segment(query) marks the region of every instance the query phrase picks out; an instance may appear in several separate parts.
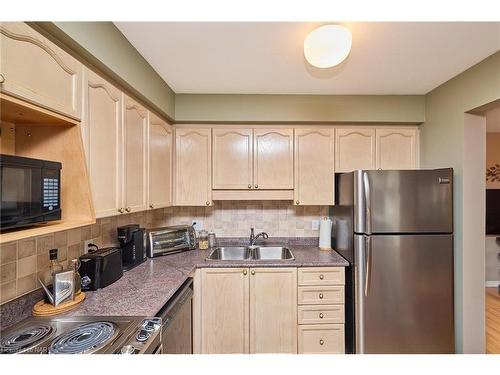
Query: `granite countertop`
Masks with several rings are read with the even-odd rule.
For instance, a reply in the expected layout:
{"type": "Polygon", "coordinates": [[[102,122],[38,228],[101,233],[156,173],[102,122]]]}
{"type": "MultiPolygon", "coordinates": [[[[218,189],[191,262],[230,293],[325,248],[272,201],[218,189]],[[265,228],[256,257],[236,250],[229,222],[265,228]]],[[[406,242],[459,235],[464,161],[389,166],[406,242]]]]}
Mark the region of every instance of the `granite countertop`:
{"type": "Polygon", "coordinates": [[[195,250],[149,259],[142,264],[129,271],[125,272],[122,278],[106,288],[91,292],[86,292],[86,299],[81,306],[66,315],[73,316],[95,315],[110,316],[154,316],[197,268],[246,267],[291,267],[336,266],[344,267],[350,264],[336,252],[320,250],[318,246],[286,244],[293,252],[296,260],[270,261],[206,261],[205,258],[210,254],[210,250],[195,250]]]}

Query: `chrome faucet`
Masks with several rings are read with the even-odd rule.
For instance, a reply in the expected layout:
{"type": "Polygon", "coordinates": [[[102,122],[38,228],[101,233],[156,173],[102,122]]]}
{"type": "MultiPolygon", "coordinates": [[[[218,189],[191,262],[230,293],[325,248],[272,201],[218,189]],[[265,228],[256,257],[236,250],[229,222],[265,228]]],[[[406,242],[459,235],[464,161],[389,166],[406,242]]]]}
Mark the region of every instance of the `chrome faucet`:
{"type": "Polygon", "coordinates": [[[268,239],[268,234],[264,232],[262,232],[256,235],[254,235],[254,228],[251,228],[251,232],[249,241],[250,245],[250,246],[254,246],[256,241],[259,237],[262,237],[264,239],[268,239]]]}

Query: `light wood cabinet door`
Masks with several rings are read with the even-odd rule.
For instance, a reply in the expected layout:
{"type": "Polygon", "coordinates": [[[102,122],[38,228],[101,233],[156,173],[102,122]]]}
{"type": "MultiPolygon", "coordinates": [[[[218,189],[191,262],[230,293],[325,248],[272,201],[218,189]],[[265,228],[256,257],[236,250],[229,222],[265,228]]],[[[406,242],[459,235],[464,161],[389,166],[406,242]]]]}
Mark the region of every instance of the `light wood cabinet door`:
{"type": "Polygon", "coordinates": [[[215,128],[213,132],[213,189],[242,189],[247,190],[253,187],[252,181],[253,139],[253,133],[252,129],[237,129],[215,128]]]}
{"type": "Polygon", "coordinates": [[[175,195],[174,204],[182,206],[208,206],[212,204],[211,195],[212,186],[211,179],[211,129],[201,128],[179,128],[175,130],[175,180],[174,193],[175,195]]]}
{"type": "Polygon", "coordinates": [[[210,354],[249,353],[249,270],[245,268],[205,268],[197,271],[200,275],[199,295],[194,297],[200,299],[195,302],[199,304],[199,316],[195,313],[195,318],[201,322],[195,337],[195,353],[210,354]]]}
{"type": "Polygon", "coordinates": [[[173,149],[172,145],[173,139],[173,128],[167,123],[154,114],[149,112],[149,169],[148,173],[149,177],[149,186],[148,207],[153,209],[170,206],[172,205],[172,161],[173,149]]]}
{"type": "Polygon", "coordinates": [[[124,199],[124,205],[126,212],[132,212],[145,210],[147,206],[147,134],[148,114],[146,109],[129,97],[124,96],[124,115],[123,124],[124,134],[123,138],[124,146],[124,153],[123,157],[124,163],[124,191],[123,195],[124,199]]]}
{"type": "Polygon", "coordinates": [[[300,325],[298,329],[298,354],[341,354],[345,353],[345,341],[344,337],[345,333],[344,324],[327,324],[323,325],[300,325]]]}
{"type": "Polygon", "coordinates": [[[348,172],[360,169],[367,169],[372,170],[376,168],[375,155],[375,129],[359,128],[336,128],[335,155],[335,172],[348,172]]]}
{"type": "Polygon", "coordinates": [[[297,268],[250,268],[250,353],[297,353],[297,268]]]}
{"type": "Polygon", "coordinates": [[[418,148],[417,129],[376,129],[376,168],[385,170],[396,169],[415,169],[417,166],[418,148]]]}
{"type": "Polygon", "coordinates": [[[120,91],[92,71],[85,69],[84,74],[84,89],[82,125],[82,130],[95,212],[97,218],[118,214],[122,206],[121,143],[122,111],[122,95],[120,91]]]}
{"type": "Polygon", "coordinates": [[[334,204],[334,128],[312,128],[310,129],[295,129],[295,172],[294,205],[330,205],[334,204]]]}
{"type": "Polygon", "coordinates": [[[0,27],[0,73],[3,77],[0,86],[1,90],[22,98],[26,100],[77,119],[81,118],[81,100],[82,64],[64,51],[27,25],[21,22],[1,22],[0,27]]]}
{"type": "Polygon", "coordinates": [[[280,190],[293,189],[293,129],[254,129],[254,165],[253,172],[254,176],[253,181],[254,185],[254,189],[275,189],[280,190]]]}

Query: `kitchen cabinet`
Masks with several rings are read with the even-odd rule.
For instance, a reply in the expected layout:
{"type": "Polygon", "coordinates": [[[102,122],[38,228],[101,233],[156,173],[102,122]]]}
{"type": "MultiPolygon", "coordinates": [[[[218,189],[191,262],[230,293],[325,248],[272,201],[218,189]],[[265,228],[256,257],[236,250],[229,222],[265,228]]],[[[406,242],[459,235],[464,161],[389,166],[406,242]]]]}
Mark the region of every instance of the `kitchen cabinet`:
{"type": "Polygon", "coordinates": [[[376,133],[376,168],[385,170],[394,169],[413,169],[417,168],[418,162],[418,134],[416,129],[392,128],[382,129],[384,128],[377,128],[376,133]]]}
{"type": "Polygon", "coordinates": [[[297,268],[250,268],[250,353],[297,353],[297,291],[295,287],[297,280],[297,268]]]}
{"type": "Polygon", "coordinates": [[[20,22],[2,22],[0,26],[0,86],[1,90],[30,102],[34,103],[76,119],[80,119],[81,111],[82,64],[46,38],[24,23],[20,22]]]}
{"type": "Polygon", "coordinates": [[[149,166],[148,174],[149,176],[148,207],[153,209],[170,206],[172,205],[172,176],[173,134],[173,128],[167,123],[151,112],[149,114],[149,166]]]}
{"type": "Polygon", "coordinates": [[[324,325],[299,325],[298,352],[300,354],[343,354],[345,351],[345,329],[343,324],[328,324],[324,325]]]}
{"type": "Polygon", "coordinates": [[[376,151],[375,145],[376,141],[376,129],[356,127],[357,128],[337,128],[335,140],[335,172],[349,172],[354,170],[363,169],[373,170],[376,166],[376,159],[375,155],[376,151]]]}
{"type": "Polygon", "coordinates": [[[332,205],[334,201],[334,128],[317,127],[306,129],[301,128],[295,129],[295,172],[294,205],[332,205]]]}
{"type": "Polygon", "coordinates": [[[174,193],[174,204],[180,206],[209,206],[212,204],[211,193],[212,186],[211,179],[212,174],[211,163],[211,128],[177,128],[175,131],[175,163],[174,174],[175,178],[174,193]]]}
{"type": "Polygon", "coordinates": [[[215,128],[213,131],[213,189],[237,189],[241,190],[253,188],[253,129],[237,129],[215,128]]]}
{"type": "Polygon", "coordinates": [[[212,354],[249,353],[249,268],[206,268],[197,270],[195,277],[194,315],[194,354],[212,354]]]}
{"type": "Polygon", "coordinates": [[[254,129],[254,138],[253,183],[255,189],[276,189],[280,190],[293,189],[293,162],[293,129],[283,129],[254,129]]]}
{"type": "Polygon", "coordinates": [[[122,161],[121,148],[122,108],[123,98],[121,92],[108,82],[90,70],[84,69],[84,76],[82,130],[95,212],[97,218],[118,214],[122,208],[122,161]]]}
{"type": "Polygon", "coordinates": [[[132,99],[124,95],[123,122],[123,158],[124,162],[123,191],[123,206],[126,212],[133,212],[145,210],[147,207],[147,136],[148,114],[147,110],[141,105],[132,99]]]}
{"type": "Polygon", "coordinates": [[[195,276],[194,315],[194,353],[297,353],[297,268],[290,268],[205,268],[197,270],[195,276]]]}

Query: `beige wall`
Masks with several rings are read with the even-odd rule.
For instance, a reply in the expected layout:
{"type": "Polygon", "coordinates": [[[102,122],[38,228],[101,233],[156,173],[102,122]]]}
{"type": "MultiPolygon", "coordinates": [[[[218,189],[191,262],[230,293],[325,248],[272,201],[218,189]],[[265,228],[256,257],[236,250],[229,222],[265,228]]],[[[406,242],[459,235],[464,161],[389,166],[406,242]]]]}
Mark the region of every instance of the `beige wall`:
{"type": "Polygon", "coordinates": [[[215,95],[193,94],[176,94],[176,122],[268,122],[272,121],[283,122],[370,122],[419,124],[425,120],[425,96],[361,95],[357,96],[325,95],[215,95]]]}
{"type": "MultiPolygon", "coordinates": [[[[455,269],[455,313],[457,352],[475,352],[476,348],[484,346],[484,342],[479,342],[473,333],[477,331],[484,332],[481,316],[485,313],[480,300],[475,299],[475,295],[483,294],[484,282],[466,285],[469,276],[484,274],[484,267],[480,270],[477,265],[469,265],[464,260],[464,254],[474,254],[484,252],[484,237],[471,248],[464,245],[464,231],[468,230],[463,221],[464,217],[473,218],[464,208],[464,201],[478,202],[477,198],[484,195],[484,191],[474,196],[464,195],[464,169],[473,168],[484,171],[484,162],[478,165],[465,164],[465,160],[470,156],[465,151],[465,144],[469,141],[465,136],[464,113],[500,98],[500,51],[437,88],[426,95],[426,108],[425,123],[421,126],[420,141],[421,168],[453,167],[455,172],[454,187],[455,269]],[[476,312],[479,316],[463,316],[464,306],[476,306],[476,312]],[[465,290],[475,290],[470,293],[465,290]]],[[[477,182],[484,185],[484,174],[477,182]]],[[[475,193],[479,186],[475,186],[470,192],[475,193]]],[[[475,217],[476,221],[480,222],[485,218],[475,217]]]]}
{"type": "Polygon", "coordinates": [[[214,207],[173,207],[99,219],[96,224],[74,229],[26,239],[1,245],[0,250],[0,303],[6,302],[38,288],[37,275],[44,272],[48,267],[48,250],[55,247],[59,249],[58,257],[66,266],[68,261],[77,257],[83,253],[84,241],[90,240],[99,246],[117,245],[116,230],[117,226],[133,223],[137,223],[146,228],[169,225],[182,224],[191,225],[192,220],[203,221],[203,225],[206,230],[214,230],[218,237],[247,237],[250,233],[250,227],[254,227],[258,232],[265,231],[272,237],[319,237],[319,231],[311,229],[311,221],[328,214],[328,208],[317,206],[310,207],[294,206],[289,202],[268,201],[234,202],[227,201],[221,202],[216,201],[214,207]]]}

